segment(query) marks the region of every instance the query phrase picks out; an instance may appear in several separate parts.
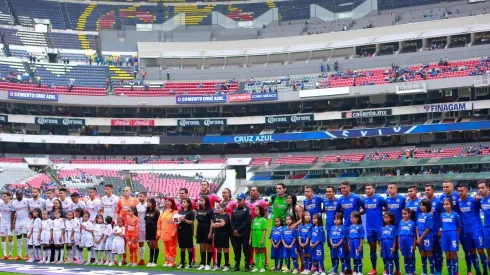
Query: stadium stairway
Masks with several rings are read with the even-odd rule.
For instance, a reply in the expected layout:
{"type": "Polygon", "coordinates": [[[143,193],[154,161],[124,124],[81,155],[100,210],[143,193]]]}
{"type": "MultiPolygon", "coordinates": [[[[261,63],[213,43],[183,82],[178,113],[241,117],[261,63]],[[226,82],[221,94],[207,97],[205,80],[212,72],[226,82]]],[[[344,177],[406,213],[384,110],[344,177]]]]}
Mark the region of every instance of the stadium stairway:
{"type": "Polygon", "coordinates": [[[109,65],[110,79],[113,80],[119,81],[122,80],[133,80],[133,78],[131,74],[126,70],[123,70],[122,68],[111,65],[110,67],[109,65]]]}
{"type": "Polygon", "coordinates": [[[10,2],[14,0],[6,0],[7,3],[13,18],[15,26],[16,25],[20,25],[20,22],[17,15],[12,3],[10,2]]]}
{"type": "Polygon", "coordinates": [[[60,2],[62,14],[65,25],[68,29],[71,25],[70,20],[68,14],[66,6],[64,2],[60,2]]]}
{"type": "Polygon", "coordinates": [[[77,23],[77,30],[81,31],[85,30],[85,27],[87,22],[87,18],[90,16],[94,9],[96,5],[94,4],[89,4],[84,11],[80,16],[77,23]]]}

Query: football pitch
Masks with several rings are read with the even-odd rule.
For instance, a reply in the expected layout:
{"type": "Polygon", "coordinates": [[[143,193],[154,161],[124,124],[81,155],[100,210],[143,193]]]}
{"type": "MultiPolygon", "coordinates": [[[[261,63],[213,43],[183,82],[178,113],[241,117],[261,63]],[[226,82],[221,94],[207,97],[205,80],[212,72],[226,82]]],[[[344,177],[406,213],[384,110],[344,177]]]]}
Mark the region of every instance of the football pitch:
{"type": "MultiPolygon", "coordinates": [[[[191,270],[163,267],[164,262],[163,247],[163,243],[160,241],[160,253],[158,261],[158,267],[150,268],[141,266],[129,268],[123,267],[113,267],[116,269],[133,270],[137,272],[142,269],[149,270],[158,270],[166,273],[171,272],[181,272],[204,273],[217,273],[210,271],[199,271],[194,268],[191,270]]],[[[371,269],[371,263],[369,255],[369,246],[365,241],[364,247],[363,274],[367,274],[371,269]]],[[[459,258],[459,268],[460,274],[466,274],[466,266],[462,249],[461,247],[458,254],[459,258]]],[[[325,244],[325,267],[328,271],[331,267],[330,253],[329,248],[325,244]]],[[[420,254],[416,250],[416,266],[417,274],[422,274],[422,269],[421,265],[420,254]]],[[[379,248],[378,246],[378,255],[377,268],[378,274],[382,274],[383,270],[383,263],[380,257],[379,248]]],[[[233,268],[235,266],[232,248],[230,244],[230,261],[233,268]]],[[[270,259],[270,255],[266,255],[269,259],[269,269],[267,272],[273,273],[270,269],[274,267],[274,262],[270,259]]],[[[400,252],[400,264],[402,273],[405,274],[404,270],[403,259],[400,252]]],[[[102,268],[108,268],[105,266],[83,266],[86,268],[92,268],[95,270],[102,268]]],[[[149,255],[148,247],[146,245],[145,252],[145,262],[147,262],[149,255]]],[[[26,261],[13,261],[3,261],[6,263],[14,263],[22,264],[26,261]]],[[[446,264],[444,259],[442,274],[447,274],[446,264]]],[[[197,263],[199,263],[199,246],[196,246],[197,251],[196,256],[197,263]]],[[[268,227],[267,236],[269,235],[271,227],[271,220],[268,220],[268,227]]],[[[180,252],[178,249],[177,254],[177,259],[176,263],[180,264],[180,252]]],[[[17,255],[16,250],[16,242],[14,236],[14,255],[17,255]]],[[[20,274],[18,273],[9,273],[0,271],[0,275],[7,274],[20,274]]],[[[271,247],[269,240],[267,238],[267,249],[271,247]]],[[[242,261],[241,267],[243,270],[244,265],[242,261]]],[[[245,274],[245,272],[237,272],[240,273],[245,274]]],[[[74,267],[76,265],[70,265],[74,267]]]]}

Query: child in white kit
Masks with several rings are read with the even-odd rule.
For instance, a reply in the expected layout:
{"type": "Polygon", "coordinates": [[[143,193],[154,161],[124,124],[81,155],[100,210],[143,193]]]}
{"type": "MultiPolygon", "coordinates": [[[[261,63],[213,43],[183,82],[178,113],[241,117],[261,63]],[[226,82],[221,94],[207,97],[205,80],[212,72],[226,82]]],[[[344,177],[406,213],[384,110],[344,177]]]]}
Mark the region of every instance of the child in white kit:
{"type": "Polygon", "coordinates": [[[67,255],[65,263],[71,263],[73,260],[73,252],[72,247],[73,241],[72,237],[73,231],[74,221],[73,217],[73,213],[74,212],[70,211],[66,214],[67,218],[64,222],[65,222],[65,233],[64,242],[66,247],[67,255]]]}
{"type": "Polygon", "coordinates": [[[41,261],[41,247],[40,243],[41,235],[42,224],[41,217],[42,214],[41,209],[37,208],[33,210],[33,225],[31,235],[27,237],[32,240],[33,250],[33,262],[37,262],[41,261]]]}
{"type": "Polygon", "coordinates": [[[62,250],[64,242],[65,228],[65,223],[63,219],[61,217],[61,213],[59,209],[57,209],[54,213],[55,218],[52,225],[53,231],[53,242],[55,246],[55,253],[54,264],[59,263],[63,263],[63,260],[64,250],[62,250]]]}
{"type": "Polygon", "coordinates": [[[74,247],[73,245],[74,250],[75,264],[82,264],[83,262],[83,248],[81,245],[81,226],[83,213],[83,209],[79,208],[78,208],[74,210],[73,229],[71,237],[74,247]]]}
{"type": "Polygon", "coordinates": [[[88,253],[87,259],[89,259],[85,262],[85,266],[90,264],[90,260],[92,257],[92,250],[94,243],[94,236],[93,238],[94,228],[93,223],[89,221],[90,219],[90,213],[88,212],[84,212],[83,217],[83,221],[81,225],[81,244],[82,248],[87,248],[87,255],[88,253]]]}
{"type": "Polygon", "coordinates": [[[43,247],[43,259],[39,262],[41,263],[45,263],[49,264],[50,262],[51,253],[50,244],[52,243],[53,239],[53,222],[49,217],[49,213],[46,209],[43,213],[42,218],[43,218],[42,223],[39,239],[40,242],[43,247]]]}
{"type": "Polygon", "coordinates": [[[107,216],[105,219],[105,230],[104,234],[105,240],[105,248],[104,248],[106,252],[106,262],[103,264],[106,265],[113,264],[112,246],[113,238],[112,232],[113,232],[112,224],[113,220],[111,216],[107,216]]]}
{"type": "Polygon", "coordinates": [[[105,248],[105,241],[104,243],[105,238],[104,231],[105,233],[106,225],[105,227],[103,216],[99,214],[99,215],[96,216],[94,227],[94,246],[95,260],[94,265],[98,265],[96,264],[102,265],[103,263],[103,259],[104,257],[103,252],[105,248]]]}
{"type": "Polygon", "coordinates": [[[33,212],[35,212],[32,210],[28,212],[28,220],[25,226],[25,232],[27,232],[27,252],[29,256],[29,260],[28,258],[27,262],[30,263],[34,262],[35,258],[34,255],[35,255],[33,243],[32,232],[34,224],[33,212]]]}
{"type": "MultiPolygon", "coordinates": [[[[112,232],[113,237],[112,246],[112,254],[120,255],[119,256],[119,261],[118,265],[122,267],[123,255],[125,251],[125,228],[123,224],[123,221],[121,217],[118,217],[117,221],[117,225],[113,228],[113,234],[112,232]]],[[[114,265],[112,261],[109,265],[110,266],[114,265]]],[[[115,259],[118,256],[115,256],[114,261],[115,259]]]]}

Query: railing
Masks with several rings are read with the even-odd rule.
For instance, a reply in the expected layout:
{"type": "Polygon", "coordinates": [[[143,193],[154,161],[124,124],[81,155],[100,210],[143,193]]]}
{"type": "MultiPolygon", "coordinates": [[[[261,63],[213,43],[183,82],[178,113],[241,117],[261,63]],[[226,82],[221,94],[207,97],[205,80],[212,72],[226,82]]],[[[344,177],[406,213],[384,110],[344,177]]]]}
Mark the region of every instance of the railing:
{"type": "Polygon", "coordinates": [[[396,94],[404,94],[423,93],[427,93],[427,89],[426,84],[425,82],[407,82],[403,83],[400,83],[396,85],[396,94]]]}
{"type": "Polygon", "coordinates": [[[481,76],[477,76],[474,81],[474,87],[485,87],[490,85],[490,77],[487,75],[479,75],[481,76]]]}

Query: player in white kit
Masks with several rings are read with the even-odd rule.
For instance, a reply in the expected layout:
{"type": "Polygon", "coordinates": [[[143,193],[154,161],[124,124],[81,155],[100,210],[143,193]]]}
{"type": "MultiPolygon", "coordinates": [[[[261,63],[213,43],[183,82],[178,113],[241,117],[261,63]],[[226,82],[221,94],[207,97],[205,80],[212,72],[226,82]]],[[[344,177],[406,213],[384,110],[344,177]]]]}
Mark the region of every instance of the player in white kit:
{"type": "Polygon", "coordinates": [[[92,222],[90,222],[90,216],[89,212],[84,212],[83,217],[83,221],[81,224],[81,244],[82,248],[87,248],[87,252],[88,256],[85,265],[89,265],[93,255],[92,249],[94,244],[93,234],[94,230],[94,227],[92,222]]]}
{"type": "Polygon", "coordinates": [[[31,200],[29,202],[29,210],[33,210],[37,208],[39,208],[41,212],[45,210],[46,208],[46,201],[42,198],[40,196],[40,189],[38,188],[32,188],[31,190],[32,196],[31,200]]]}
{"type": "Polygon", "coordinates": [[[95,224],[94,225],[94,246],[95,260],[94,265],[102,265],[103,263],[105,244],[104,239],[105,241],[104,231],[105,233],[106,228],[103,217],[102,215],[97,215],[95,220],[96,220],[95,224]]]}
{"type": "Polygon", "coordinates": [[[71,199],[67,197],[67,192],[68,192],[66,188],[60,188],[59,191],[58,195],[62,205],[62,207],[65,212],[72,211],[73,209],[73,203],[71,199]]]}
{"type": "MultiPolygon", "coordinates": [[[[105,195],[106,196],[102,197],[101,201],[103,208],[103,216],[105,217],[109,216],[113,218],[114,219],[119,198],[115,195],[113,193],[113,186],[110,184],[106,184],[104,189],[105,195]]],[[[115,219],[114,222],[116,222],[115,219]]]]}
{"type": "MultiPolygon", "coordinates": [[[[73,204],[72,205],[72,210],[74,210],[78,208],[85,210],[86,206],[85,202],[80,199],[80,197],[79,193],[75,192],[71,194],[71,199],[73,204]]],[[[65,210],[66,212],[66,209],[65,210]]]]}
{"type": "Polygon", "coordinates": [[[145,246],[146,232],[145,218],[147,209],[147,205],[146,200],[147,200],[147,196],[146,192],[140,192],[138,195],[138,199],[139,203],[136,206],[138,214],[139,224],[139,248],[140,260],[138,264],[139,265],[145,265],[144,257],[145,255],[145,246]]]}
{"type": "Polygon", "coordinates": [[[33,216],[33,225],[31,235],[28,235],[28,239],[32,239],[33,250],[34,254],[33,257],[34,261],[38,262],[41,261],[41,248],[40,244],[42,225],[42,219],[41,221],[42,212],[40,208],[36,208],[32,210],[31,209],[33,216]]]}
{"type": "MultiPolygon", "coordinates": [[[[113,229],[112,255],[119,255],[119,261],[118,265],[122,267],[123,255],[125,252],[125,228],[123,223],[123,219],[119,216],[117,220],[117,224],[113,229]]],[[[112,261],[108,266],[112,266],[112,261]]],[[[116,256],[114,256],[115,261],[116,260],[116,256]]]]}
{"type": "Polygon", "coordinates": [[[45,202],[45,210],[49,211],[50,213],[53,209],[54,201],[56,198],[54,195],[54,190],[51,189],[46,191],[47,198],[45,202]]]}
{"type": "Polygon", "coordinates": [[[64,220],[65,226],[65,230],[64,243],[66,248],[67,256],[65,261],[66,263],[70,263],[73,261],[74,255],[72,235],[73,234],[74,220],[73,211],[70,211],[66,213],[66,217],[68,217],[64,220]]]}
{"type": "Polygon", "coordinates": [[[64,249],[62,253],[63,244],[64,244],[65,227],[65,223],[63,219],[61,219],[61,211],[59,210],[55,210],[54,215],[55,218],[52,223],[52,229],[53,242],[55,246],[55,251],[54,264],[59,263],[63,263],[63,259],[64,251],[64,249]]]}
{"type": "Polygon", "coordinates": [[[99,209],[103,208],[102,207],[101,201],[96,197],[97,193],[96,188],[89,188],[88,192],[89,198],[86,202],[85,201],[86,206],[85,210],[90,214],[90,220],[93,224],[95,221],[95,219],[98,213],[99,209]]]}
{"type": "Polygon", "coordinates": [[[27,260],[28,263],[32,263],[34,260],[34,256],[35,252],[34,251],[32,235],[32,231],[34,224],[33,211],[29,211],[28,216],[28,220],[25,227],[27,239],[26,244],[27,249],[27,253],[29,256],[27,260]]]}
{"type": "Polygon", "coordinates": [[[3,192],[2,196],[2,200],[0,203],[0,214],[1,218],[0,225],[0,234],[2,242],[3,257],[1,258],[4,260],[8,259],[12,259],[13,243],[13,237],[12,239],[13,234],[12,230],[14,226],[12,222],[13,211],[11,199],[11,194],[8,192],[3,192]],[[7,243],[6,245],[7,236],[10,245],[8,254],[7,251],[7,243]]]}
{"type": "Polygon", "coordinates": [[[83,248],[81,245],[81,225],[83,221],[83,210],[79,208],[78,208],[74,210],[73,227],[72,235],[71,236],[73,244],[74,250],[74,262],[75,264],[79,264],[83,263],[83,248]]]}
{"type": "Polygon", "coordinates": [[[53,222],[49,217],[49,213],[46,209],[42,214],[42,218],[43,218],[41,227],[40,236],[39,240],[41,245],[43,246],[43,253],[44,251],[43,257],[40,263],[45,263],[49,264],[50,263],[51,253],[50,244],[52,243],[53,239],[53,222]]]}
{"type": "MultiPolygon", "coordinates": [[[[22,258],[23,245],[23,241],[27,234],[26,227],[28,221],[29,205],[29,201],[23,197],[23,190],[16,190],[16,198],[12,200],[13,216],[13,220],[12,222],[15,226],[15,234],[17,238],[17,256],[14,260],[21,260],[22,258]]],[[[28,258],[26,254],[26,261],[28,258]]]]}
{"type": "Polygon", "coordinates": [[[105,240],[104,238],[105,243],[106,259],[106,263],[105,261],[104,265],[108,265],[112,263],[113,263],[112,247],[113,235],[112,236],[113,228],[112,224],[114,219],[110,216],[106,216],[108,217],[105,217],[105,229],[104,234],[105,240]]]}

